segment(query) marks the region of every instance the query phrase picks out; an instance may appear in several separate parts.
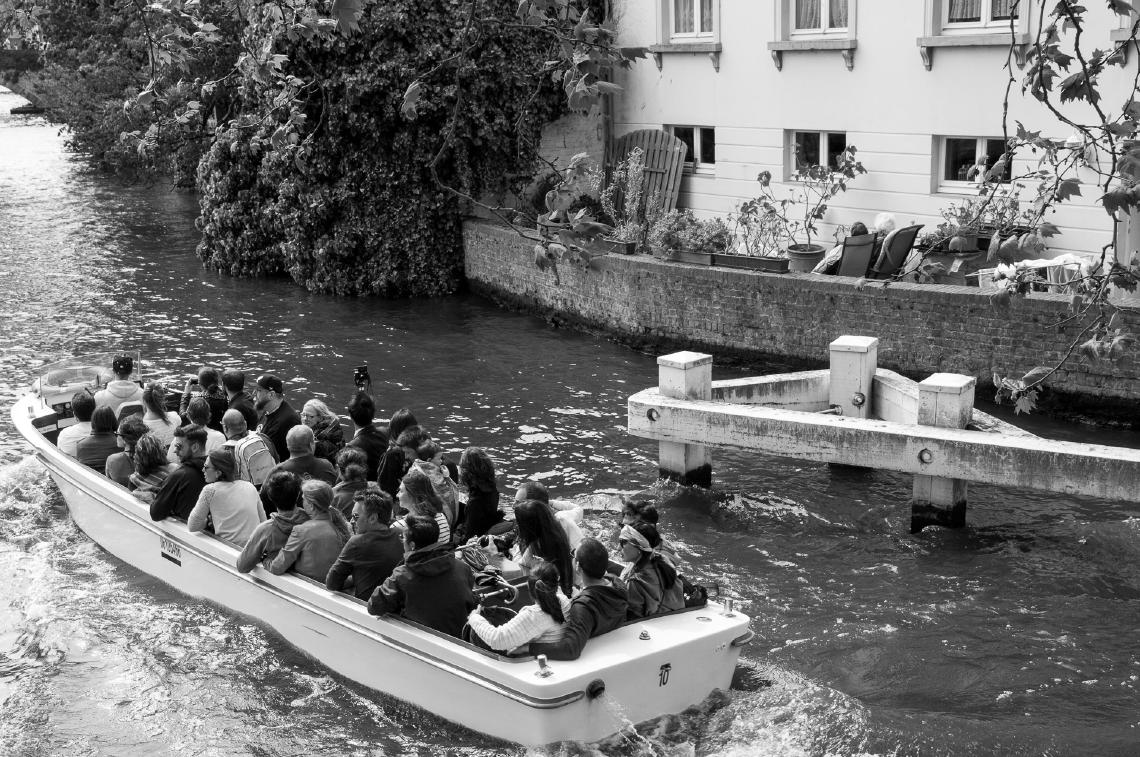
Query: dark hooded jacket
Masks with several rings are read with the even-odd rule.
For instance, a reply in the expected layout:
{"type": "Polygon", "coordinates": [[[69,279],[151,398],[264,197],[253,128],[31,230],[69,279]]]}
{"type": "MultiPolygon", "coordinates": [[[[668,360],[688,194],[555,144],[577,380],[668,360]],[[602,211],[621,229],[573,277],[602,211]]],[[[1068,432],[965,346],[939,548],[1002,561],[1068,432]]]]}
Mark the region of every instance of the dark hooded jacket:
{"type": "Polygon", "coordinates": [[[444,633],[459,637],[468,615],[477,604],[472,589],[474,579],[472,571],[464,561],[457,559],[449,545],[434,545],[413,551],[373,593],[368,604],[368,611],[372,614],[399,613],[404,617],[444,633]]]}
{"type": "Polygon", "coordinates": [[[269,519],[258,525],[238,558],[237,567],[240,573],[249,573],[258,563],[264,563],[263,567],[268,567],[269,563],[286,544],[294,526],[299,525],[309,520],[309,514],[302,508],[297,506],[294,510],[283,513],[279,511],[272,514],[269,519]]]}
{"type": "Polygon", "coordinates": [[[663,558],[656,558],[649,561],[626,577],[629,602],[626,618],[633,620],[661,613],[684,609],[685,601],[680,579],[676,575],[671,587],[665,588],[666,578],[662,573],[663,558]]]}
{"type": "Polygon", "coordinates": [[[554,642],[535,642],[530,645],[530,654],[535,655],[543,654],[552,660],[574,660],[579,657],[588,639],[610,631],[622,624],[626,620],[628,601],[626,588],[621,582],[612,579],[608,585],[593,585],[585,587],[572,600],[561,640],[554,642]]]}

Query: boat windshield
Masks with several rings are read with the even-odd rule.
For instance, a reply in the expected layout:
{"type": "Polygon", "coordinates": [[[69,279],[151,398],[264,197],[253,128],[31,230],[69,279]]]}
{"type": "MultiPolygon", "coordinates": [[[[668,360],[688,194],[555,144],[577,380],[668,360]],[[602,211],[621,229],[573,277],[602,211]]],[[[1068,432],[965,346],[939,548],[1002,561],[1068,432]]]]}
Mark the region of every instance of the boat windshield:
{"type": "Polygon", "coordinates": [[[93,392],[103,388],[107,383],[115,378],[111,367],[114,359],[120,355],[127,355],[133,358],[136,371],[132,376],[136,381],[139,377],[140,356],[138,351],[117,351],[113,352],[94,353],[71,357],[36,368],[34,386],[35,391],[42,396],[69,394],[88,388],[93,392]]]}

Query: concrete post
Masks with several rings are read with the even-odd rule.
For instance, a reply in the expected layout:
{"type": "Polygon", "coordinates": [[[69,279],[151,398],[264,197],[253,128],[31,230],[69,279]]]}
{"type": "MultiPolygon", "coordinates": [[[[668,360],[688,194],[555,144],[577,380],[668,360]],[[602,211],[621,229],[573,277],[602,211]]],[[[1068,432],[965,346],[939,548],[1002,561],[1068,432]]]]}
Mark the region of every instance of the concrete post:
{"type": "MultiPolygon", "coordinates": [[[[658,357],[659,375],[659,390],[662,395],[673,399],[711,400],[711,377],[712,355],[685,351],[658,357]]],[[[685,485],[711,486],[711,458],[706,445],[689,444],[660,441],[659,446],[659,477],[674,479],[685,485]]]]}
{"type": "Polygon", "coordinates": [[[877,368],[877,338],[844,335],[830,343],[830,375],[829,404],[840,407],[844,417],[871,418],[873,382],[877,368]]]}
{"type": "MultiPolygon", "coordinates": [[[[918,424],[950,428],[965,428],[972,418],[976,378],[956,374],[936,373],[919,383],[918,424]]],[[[964,527],[967,501],[967,484],[965,480],[915,475],[913,486],[911,533],[916,533],[929,524],[955,528],[964,527]]]]}

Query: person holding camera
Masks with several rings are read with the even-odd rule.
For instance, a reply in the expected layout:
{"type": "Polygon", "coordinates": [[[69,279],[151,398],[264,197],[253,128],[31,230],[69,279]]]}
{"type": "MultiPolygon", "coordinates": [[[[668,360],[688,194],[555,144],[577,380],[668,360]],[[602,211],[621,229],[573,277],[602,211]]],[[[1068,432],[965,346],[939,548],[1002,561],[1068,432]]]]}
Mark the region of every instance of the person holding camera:
{"type": "Polygon", "coordinates": [[[188,379],[181,397],[178,411],[179,415],[183,416],[184,422],[196,423],[187,417],[188,407],[193,399],[201,397],[208,403],[210,411],[210,420],[207,427],[221,433],[221,418],[229,407],[229,403],[225,393],[220,384],[220,377],[217,369],[203,366],[199,370],[196,378],[188,379]]]}
{"type": "Polygon", "coordinates": [[[367,457],[367,480],[376,480],[381,459],[389,445],[389,434],[374,424],[375,404],[371,396],[363,391],[358,391],[346,408],[354,426],[354,437],[346,444],[363,450],[367,457]]]}

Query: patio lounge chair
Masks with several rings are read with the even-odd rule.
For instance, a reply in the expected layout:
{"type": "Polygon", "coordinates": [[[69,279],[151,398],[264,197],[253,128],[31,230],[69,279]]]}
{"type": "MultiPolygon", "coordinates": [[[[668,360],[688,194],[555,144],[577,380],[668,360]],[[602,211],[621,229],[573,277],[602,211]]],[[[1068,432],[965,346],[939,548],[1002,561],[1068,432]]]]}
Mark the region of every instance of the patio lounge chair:
{"type": "Polygon", "coordinates": [[[890,241],[890,245],[882,251],[870,274],[870,278],[881,279],[889,278],[901,268],[915,242],[918,233],[923,227],[923,223],[898,229],[890,241]]]}
{"type": "Polygon", "coordinates": [[[860,277],[866,276],[870,265],[875,242],[875,234],[869,234],[850,236],[844,239],[837,275],[843,276],[860,277]]]}

